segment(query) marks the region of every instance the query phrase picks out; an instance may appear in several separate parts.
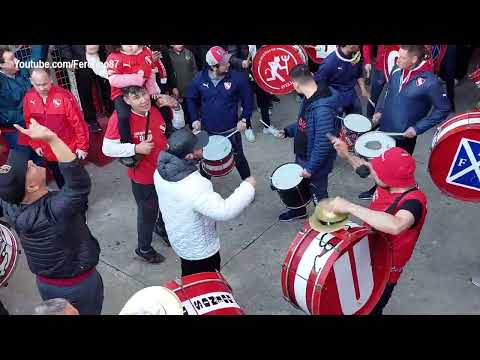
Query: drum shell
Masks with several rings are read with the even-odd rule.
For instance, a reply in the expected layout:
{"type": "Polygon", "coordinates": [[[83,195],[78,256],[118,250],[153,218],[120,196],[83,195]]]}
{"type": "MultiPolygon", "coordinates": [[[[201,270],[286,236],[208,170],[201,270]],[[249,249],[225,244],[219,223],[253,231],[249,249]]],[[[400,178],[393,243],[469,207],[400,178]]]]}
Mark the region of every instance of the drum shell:
{"type": "Polygon", "coordinates": [[[201,165],[204,171],[209,175],[213,177],[221,177],[226,175],[230,173],[234,169],[235,165],[234,156],[232,150],[225,158],[218,160],[211,160],[203,159],[201,165]]]}
{"type": "Polygon", "coordinates": [[[182,277],[181,280],[167,282],[164,286],[173,291],[179,298],[182,302],[184,307],[184,315],[245,315],[244,311],[239,306],[233,296],[231,287],[219,272],[204,272],[182,277]]]}
{"type": "Polygon", "coordinates": [[[378,302],[387,284],[392,266],[392,250],[391,245],[384,237],[377,233],[373,233],[370,228],[351,223],[343,229],[330,233],[321,233],[311,228],[307,220],[302,229],[295,238],[288,251],[283,264],[281,275],[282,292],[285,300],[308,314],[315,315],[342,315],[347,314],[358,315],[369,314],[378,302]],[[319,245],[323,240],[335,247],[327,251],[319,245]],[[353,279],[356,275],[357,279],[368,279],[362,281],[366,286],[357,281],[357,287],[353,279]],[[350,277],[345,276],[345,269],[349,270],[350,277]]]}
{"type": "Polygon", "coordinates": [[[0,224],[0,286],[6,286],[10,277],[15,269],[19,251],[18,248],[18,243],[16,238],[13,232],[7,226],[0,224]]]}

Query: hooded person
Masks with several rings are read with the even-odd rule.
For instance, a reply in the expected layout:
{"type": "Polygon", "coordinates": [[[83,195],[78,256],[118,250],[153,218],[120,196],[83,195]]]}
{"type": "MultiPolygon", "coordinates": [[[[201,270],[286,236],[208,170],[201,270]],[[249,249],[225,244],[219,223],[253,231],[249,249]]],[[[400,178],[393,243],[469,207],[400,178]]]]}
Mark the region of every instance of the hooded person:
{"type": "Polygon", "coordinates": [[[182,276],[203,272],[220,271],[220,241],[216,228],[216,221],[228,221],[238,216],[254,199],[256,181],[253,177],[246,178],[228,198],[224,199],[214,191],[211,181],[202,176],[199,171],[197,165],[203,154],[203,149],[208,143],[209,136],[204,130],[195,135],[188,129],[184,128],[174,132],[168,141],[168,150],[160,153],[156,170],[154,174],[154,182],[158,197],[162,199],[160,207],[172,248],[181,260],[182,276]]]}

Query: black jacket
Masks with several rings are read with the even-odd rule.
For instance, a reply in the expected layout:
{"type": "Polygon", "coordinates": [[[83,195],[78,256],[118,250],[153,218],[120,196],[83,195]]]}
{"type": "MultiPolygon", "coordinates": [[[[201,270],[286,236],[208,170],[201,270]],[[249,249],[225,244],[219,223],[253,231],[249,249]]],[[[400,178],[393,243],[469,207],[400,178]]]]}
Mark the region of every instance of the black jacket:
{"type": "Polygon", "coordinates": [[[163,45],[149,45],[150,49],[154,52],[155,51],[159,51],[161,55],[160,61],[164,64],[167,75],[167,84],[161,84],[159,80],[158,73],[157,76],[157,82],[163,94],[164,93],[171,94],[172,90],[177,87],[175,79],[174,71],[169,54],[168,46],[163,45]]]}
{"type": "Polygon", "coordinates": [[[0,200],[0,216],[4,215],[18,234],[27,259],[30,270],[34,273],[49,278],[71,278],[93,268],[98,264],[100,251],[99,243],[93,236],[85,222],[85,217],[91,185],[90,177],[78,160],[67,163],[59,163],[60,170],[65,179],[65,186],[59,192],[50,192],[33,204],[25,205],[14,205],[0,200]]]}
{"type": "MultiPolygon", "coordinates": [[[[69,61],[76,60],[84,62],[86,61],[86,45],[56,45],[57,50],[59,51],[60,55],[64,61],[69,61]]],[[[104,45],[100,45],[98,54],[101,62],[105,62],[108,55],[106,49],[104,45]]]]}

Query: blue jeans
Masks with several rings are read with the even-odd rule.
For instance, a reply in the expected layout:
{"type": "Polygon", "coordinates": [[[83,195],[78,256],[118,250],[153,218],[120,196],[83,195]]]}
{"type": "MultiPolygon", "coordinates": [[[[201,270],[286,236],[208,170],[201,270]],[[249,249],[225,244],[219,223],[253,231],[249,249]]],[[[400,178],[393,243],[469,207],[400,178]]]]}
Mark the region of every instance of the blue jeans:
{"type": "Polygon", "coordinates": [[[99,273],[95,270],[93,273],[81,282],[72,286],[57,286],[44,283],[37,280],[37,285],[41,296],[44,301],[55,298],[63,298],[67,300],[79,311],[80,315],[100,315],[101,313],[104,297],[104,288],[102,279],[99,273]]]}
{"type": "MultiPolygon", "coordinates": [[[[386,81],[383,71],[378,71],[377,69],[373,69],[371,84],[371,99],[376,105],[378,101],[385,85],[386,81]]],[[[371,119],[376,109],[368,102],[367,107],[367,118],[371,119]]]]}

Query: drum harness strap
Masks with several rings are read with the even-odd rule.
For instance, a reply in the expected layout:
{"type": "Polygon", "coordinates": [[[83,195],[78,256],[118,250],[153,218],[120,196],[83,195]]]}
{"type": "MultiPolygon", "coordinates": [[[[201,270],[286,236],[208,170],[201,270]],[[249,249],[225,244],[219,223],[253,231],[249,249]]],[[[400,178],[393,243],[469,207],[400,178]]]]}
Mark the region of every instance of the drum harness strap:
{"type": "MultiPolygon", "coordinates": [[[[394,215],[394,211],[397,207],[402,198],[404,198],[408,193],[419,190],[417,184],[416,186],[406,191],[398,196],[395,200],[385,211],[387,213],[394,215]]],[[[397,268],[393,266],[392,265],[391,272],[402,272],[404,268],[397,268]]]]}

